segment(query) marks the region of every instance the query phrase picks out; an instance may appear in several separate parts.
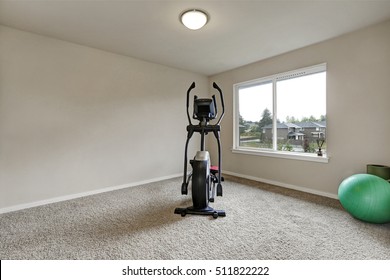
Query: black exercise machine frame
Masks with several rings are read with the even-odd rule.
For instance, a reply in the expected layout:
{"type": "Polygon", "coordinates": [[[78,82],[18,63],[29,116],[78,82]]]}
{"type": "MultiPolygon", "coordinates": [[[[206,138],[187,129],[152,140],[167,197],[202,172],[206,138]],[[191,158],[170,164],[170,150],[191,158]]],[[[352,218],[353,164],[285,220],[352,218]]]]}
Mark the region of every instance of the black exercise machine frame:
{"type": "MultiPolygon", "coordinates": [[[[215,184],[217,184],[217,188],[216,192],[217,196],[222,196],[222,186],[221,182],[224,180],[221,174],[222,157],[221,152],[220,131],[221,129],[220,124],[225,112],[224,100],[222,91],[214,81],[213,86],[219,93],[222,109],[222,113],[215,124],[210,124],[209,121],[217,117],[217,105],[215,95],[212,96],[212,99],[199,99],[195,94],[194,99],[194,109],[193,118],[201,121],[196,125],[192,124],[189,111],[189,105],[190,93],[195,87],[195,82],[193,82],[187,91],[187,100],[186,104],[188,123],[187,128],[187,138],[185,146],[183,182],[181,188],[182,195],[188,195],[188,187],[194,173],[192,171],[187,177],[188,147],[191,138],[195,132],[200,133],[201,136],[200,151],[208,153],[205,149],[205,135],[212,132],[217,141],[218,151],[218,172],[208,170],[204,171],[211,177],[204,180],[206,192],[208,192],[206,203],[198,203],[196,198],[193,193],[193,206],[185,208],[176,208],[175,213],[184,216],[187,214],[212,215],[215,219],[219,216],[227,216],[224,210],[215,210],[208,206],[208,202],[214,202],[215,192],[215,184]],[[213,107],[209,110],[214,112],[207,112],[203,116],[201,111],[198,116],[197,108],[195,103],[206,104],[213,107]],[[212,188],[209,184],[212,183],[212,188]]],[[[194,169],[199,168],[199,170],[206,168],[198,165],[196,159],[190,161],[190,163],[194,169]]],[[[207,160],[207,167],[209,170],[209,157],[207,160]]],[[[199,172],[195,172],[197,177],[199,172]]]]}

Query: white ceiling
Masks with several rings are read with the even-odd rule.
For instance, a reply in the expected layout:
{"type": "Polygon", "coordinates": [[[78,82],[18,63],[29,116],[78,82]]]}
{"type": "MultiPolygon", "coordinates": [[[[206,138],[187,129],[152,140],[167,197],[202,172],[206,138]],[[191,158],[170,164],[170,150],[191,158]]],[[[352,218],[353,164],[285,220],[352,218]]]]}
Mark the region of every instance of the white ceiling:
{"type": "Polygon", "coordinates": [[[209,75],[215,74],[309,45],[373,24],[390,19],[390,0],[356,0],[342,1],[338,0],[284,1],[254,1],[238,0],[234,1],[218,0],[211,1],[159,0],[130,0],[124,1],[108,0],[104,1],[92,0],[40,0],[14,0],[6,1],[0,0],[0,24],[53,37],[64,40],[121,54],[173,67],[209,75]],[[187,30],[179,21],[179,14],[189,8],[199,8],[209,12],[210,20],[203,29],[196,31],[187,30]]]}

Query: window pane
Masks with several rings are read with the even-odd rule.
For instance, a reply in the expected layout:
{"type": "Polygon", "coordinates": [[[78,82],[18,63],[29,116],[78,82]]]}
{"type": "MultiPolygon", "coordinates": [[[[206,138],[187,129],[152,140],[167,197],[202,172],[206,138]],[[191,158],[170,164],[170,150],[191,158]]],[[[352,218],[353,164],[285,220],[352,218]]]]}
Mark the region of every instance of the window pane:
{"type": "MultiPolygon", "coordinates": [[[[277,132],[278,138],[278,150],[298,152],[317,153],[318,149],[317,139],[321,138],[324,139],[326,132],[326,72],[322,72],[281,81],[276,82],[277,102],[277,110],[278,128],[277,132]]],[[[323,143],[322,150],[324,153],[326,149],[326,143],[323,143]]]]}
{"type": "Polygon", "coordinates": [[[273,101],[272,92],[272,82],[268,82],[247,87],[240,88],[238,92],[239,104],[239,146],[257,148],[272,149],[272,119],[273,115],[272,110],[273,110],[272,99],[273,101]]]}

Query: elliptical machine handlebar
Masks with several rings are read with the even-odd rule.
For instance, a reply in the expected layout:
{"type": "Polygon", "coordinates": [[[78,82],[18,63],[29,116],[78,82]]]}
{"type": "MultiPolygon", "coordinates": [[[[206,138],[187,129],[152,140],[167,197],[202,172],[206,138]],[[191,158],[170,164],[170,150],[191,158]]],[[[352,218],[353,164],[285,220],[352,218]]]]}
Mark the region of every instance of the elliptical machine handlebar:
{"type": "Polygon", "coordinates": [[[224,115],[225,111],[224,102],[222,90],[220,88],[214,81],[213,83],[213,87],[218,90],[219,94],[220,92],[221,103],[222,109],[222,113],[220,117],[217,122],[218,126],[219,125],[224,115]]]}
{"type": "MultiPolygon", "coordinates": [[[[218,91],[220,96],[222,109],[222,113],[217,122],[216,125],[220,125],[220,123],[225,113],[224,100],[222,91],[218,85],[214,82],[213,83],[213,87],[218,91]]],[[[195,88],[195,82],[193,82],[190,86],[187,91],[187,98],[186,102],[187,116],[189,125],[192,125],[189,109],[189,103],[190,95],[191,91],[195,88]]],[[[217,106],[216,102],[215,95],[213,95],[212,98],[214,105],[215,112],[215,116],[216,118],[217,110],[217,106]]]]}
{"type": "Polygon", "coordinates": [[[190,86],[187,91],[187,98],[186,102],[187,114],[189,124],[192,125],[192,124],[189,112],[189,99],[190,93],[193,88],[195,88],[195,82],[193,82],[190,86]]]}

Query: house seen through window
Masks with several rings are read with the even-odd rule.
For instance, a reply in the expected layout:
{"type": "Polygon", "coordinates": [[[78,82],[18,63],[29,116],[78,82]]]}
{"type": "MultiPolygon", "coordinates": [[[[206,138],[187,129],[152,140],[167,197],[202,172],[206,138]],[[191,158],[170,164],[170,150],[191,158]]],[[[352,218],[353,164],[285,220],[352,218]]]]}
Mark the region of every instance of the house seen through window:
{"type": "Polygon", "coordinates": [[[327,127],[326,118],[326,63],[315,66],[283,73],[234,85],[235,120],[234,149],[256,149],[265,151],[298,153],[307,154],[318,154],[319,147],[324,155],[326,151],[326,131],[327,127]]]}

